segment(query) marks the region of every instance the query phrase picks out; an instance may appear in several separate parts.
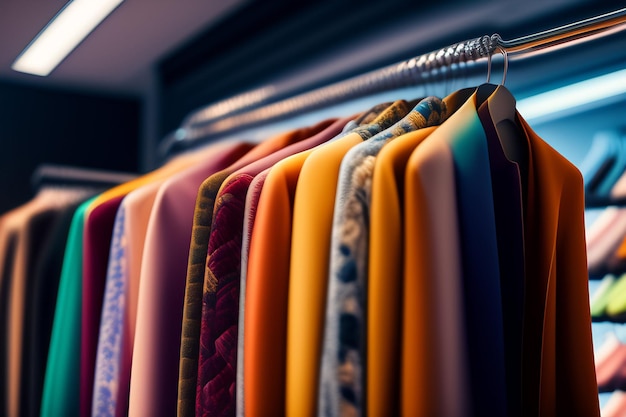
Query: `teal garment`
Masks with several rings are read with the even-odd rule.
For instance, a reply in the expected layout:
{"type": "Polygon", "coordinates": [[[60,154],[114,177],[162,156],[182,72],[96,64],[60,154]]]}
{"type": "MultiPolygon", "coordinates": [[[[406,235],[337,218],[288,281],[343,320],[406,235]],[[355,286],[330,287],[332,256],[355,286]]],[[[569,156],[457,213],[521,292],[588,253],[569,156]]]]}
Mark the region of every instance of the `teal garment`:
{"type": "Polygon", "coordinates": [[[486,135],[476,110],[474,95],[446,122],[458,125],[455,134],[445,138],[452,152],[454,162],[462,261],[465,317],[470,386],[473,409],[468,415],[482,415],[507,416],[507,411],[503,323],[499,263],[489,155],[486,135]]]}
{"type": "Polygon", "coordinates": [[[367,264],[371,183],[376,156],[386,143],[403,134],[425,127],[439,125],[447,116],[446,104],[436,97],[428,97],[419,102],[409,113],[392,126],[350,149],[344,157],[341,163],[336,194],[331,242],[330,271],[324,330],[323,349],[318,393],[320,413],[325,416],[354,415],[364,414],[365,326],[367,264]]]}
{"type": "Polygon", "coordinates": [[[69,417],[78,416],[79,412],[80,341],[82,294],[82,258],[83,234],[86,210],[97,197],[93,197],[80,205],[74,215],[70,228],[62,268],[45,376],[41,409],[41,417],[56,417],[60,416],[69,417]]]}

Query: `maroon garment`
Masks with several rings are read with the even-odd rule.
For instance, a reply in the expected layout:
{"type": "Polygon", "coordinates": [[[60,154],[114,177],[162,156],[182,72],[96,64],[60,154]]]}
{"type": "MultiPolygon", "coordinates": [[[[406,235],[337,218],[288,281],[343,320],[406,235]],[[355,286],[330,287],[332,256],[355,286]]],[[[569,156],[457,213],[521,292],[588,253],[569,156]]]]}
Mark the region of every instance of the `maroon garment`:
{"type": "Polygon", "coordinates": [[[249,186],[255,176],[284,158],[326,142],[340,133],[349,119],[335,121],[331,126],[314,136],[291,145],[237,171],[222,185],[215,204],[213,221],[209,241],[204,282],[196,404],[196,416],[226,416],[235,414],[235,389],[237,354],[237,343],[242,239],[246,197],[249,186]]]}
{"type": "Polygon", "coordinates": [[[100,321],[108,263],[108,259],[113,227],[117,210],[124,196],[118,196],[95,207],[87,217],[84,232],[83,255],[83,277],[81,323],[80,411],[80,416],[87,417],[91,415],[94,376],[97,346],[100,321]]]}
{"type": "Polygon", "coordinates": [[[237,327],[241,244],[245,195],[252,177],[247,177],[229,184],[220,195],[213,222],[214,227],[210,238],[208,250],[208,277],[205,277],[205,291],[203,297],[203,314],[201,328],[201,337],[199,377],[208,382],[202,385],[201,403],[202,416],[214,415],[218,416],[234,415],[235,407],[234,396],[236,369],[237,327]],[[242,222],[234,221],[235,217],[242,222]]]}
{"type": "Polygon", "coordinates": [[[179,417],[195,417],[195,410],[198,402],[197,391],[202,308],[202,298],[207,252],[213,216],[214,203],[223,181],[234,172],[261,158],[299,141],[307,138],[327,128],[335,119],[327,119],[310,128],[301,129],[284,134],[278,135],[260,144],[244,158],[237,163],[213,175],[204,181],[198,191],[198,196],[194,213],[185,291],[183,319],[183,333],[181,343],[181,350],[178,413],[179,417]]]}

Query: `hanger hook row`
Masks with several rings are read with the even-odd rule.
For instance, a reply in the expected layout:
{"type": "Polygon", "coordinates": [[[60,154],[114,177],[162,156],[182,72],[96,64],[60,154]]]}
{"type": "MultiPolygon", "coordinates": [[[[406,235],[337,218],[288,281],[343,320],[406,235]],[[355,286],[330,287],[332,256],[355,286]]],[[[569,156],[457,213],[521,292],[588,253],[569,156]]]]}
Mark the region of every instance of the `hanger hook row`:
{"type": "MultiPolygon", "coordinates": [[[[489,83],[491,78],[492,66],[492,55],[497,52],[501,53],[503,57],[503,71],[502,80],[500,86],[505,84],[508,71],[508,67],[509,63],[508,54],[507,50],[496,42],[494,50],[490,52],[487,56],[487,78],[486,82],[489,83]]],[[[493,40],[495,36],[499,36],[494,34],[493,40]]]]}
{"type": "Polygon", "coordinates": [[[489,39],[489,47],[488,47],[491,52],[490,56],[494,53],[499,51],[503,55],[504,61],[503,76],[501,85],[505,85],[506,78],[508,71],[509,60],[508,57],[508,52],[504,45],[504,41],[498,33],[494,33],[489,39]]]}
{"type": "Polygon", "coordinates": [[[500,45],[498,45],[497,48],[502,55],[504,60],[503,65],[503,75],[501,85],[504,85],[505,83],[508,71],[509,62],[508,53],[506,49],[500,45]]]}
{"type": "Polygon", "coordinates": [[[489,53],[487,56],[487,76],[486,83],[490,83],[492,66],[492,53],[489,53]]]}

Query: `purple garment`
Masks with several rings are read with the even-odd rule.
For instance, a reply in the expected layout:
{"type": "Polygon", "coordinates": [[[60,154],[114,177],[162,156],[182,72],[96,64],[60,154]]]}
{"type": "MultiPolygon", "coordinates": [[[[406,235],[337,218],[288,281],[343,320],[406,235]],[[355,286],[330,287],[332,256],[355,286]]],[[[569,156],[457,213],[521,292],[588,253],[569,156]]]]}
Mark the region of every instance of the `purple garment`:
{"type": "Polygon", "coordinates": [[[124,271],[127,260],[127,241],[124,237],[125,213],[125,205],[121,204],[117,212],[114,226],[107,277],[105,286],[104,305],[101,318],[100,334],[98,344],[95,370],[92,415],[101,416],[115,416],[119,378],[119,363],[121,356],[121,341],[123,334],[125,303],[126,282],[124,278],[124,271]]]}
{"type": "MultiPolygon", "coordinates": [[[[500,285],[502,301],[503,322],[508,413],[509,417],[521,415],[521,377],[523,317],[524,277],[525,272],[523,214],[522,207],[522,183],[520,177],[520,168],[516,162],[509,159],[505,153],[490,115],[487,102],[477,111],[487,139],[493,196],[500,275],[500,285]]],[[[519,127],[513,126],[513,132],[519,132],[519,127]]],[[[523,137],[519,137],[519,143],[523,143],[523,137]]]]}

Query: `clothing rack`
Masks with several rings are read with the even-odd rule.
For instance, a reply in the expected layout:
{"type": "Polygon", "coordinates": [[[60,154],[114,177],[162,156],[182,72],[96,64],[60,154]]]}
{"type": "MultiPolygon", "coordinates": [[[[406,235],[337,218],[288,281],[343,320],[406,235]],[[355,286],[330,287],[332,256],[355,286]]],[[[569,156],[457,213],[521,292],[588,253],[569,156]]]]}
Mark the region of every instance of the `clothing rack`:
{"type": "Polygon", "coordinates": [[[137,174],[108,171],[53,164],[42,164],[36,168],[31,177],[31,185],[34,191],[47,186],[76,186],[97,187],[101,188],[110,187],[129,181],[137,177],[137,174]]]}
{"type": "Polygon", "coordinates": [[[288,98],[276,101],[276,89],[272,86],[266,86],[223,100],[192,113],[183,122],[180,128],[165,138],[161,145],[161,155],[167,155],[180,146],[187,147],[199,141],[212,138],[229,131],[246,128],[269,122],[287,118],[335,104],[386,91],[420,85],[440,80],[449,72],[477,61],[489,59],[498,51],[505,56],[505,71],[509,61],[528,57],[599,38],[622,31],[626,29],[626,7],[612,12],[537,33],[506,41],[497,34],[484,36],[464,41],[361,75],[288,98]]]}

